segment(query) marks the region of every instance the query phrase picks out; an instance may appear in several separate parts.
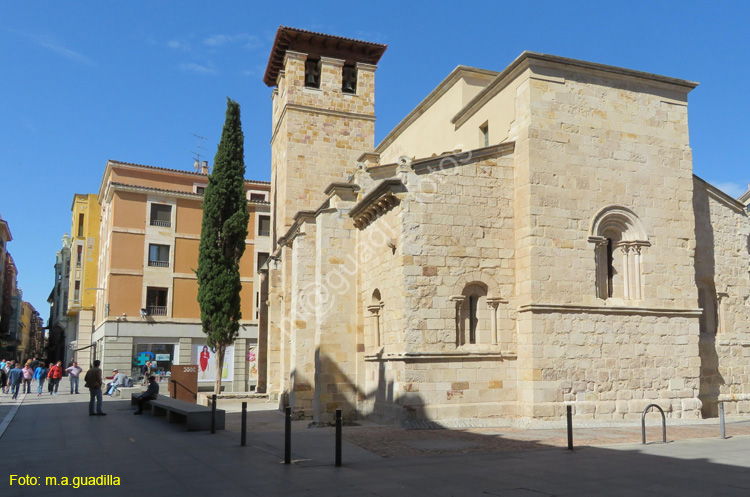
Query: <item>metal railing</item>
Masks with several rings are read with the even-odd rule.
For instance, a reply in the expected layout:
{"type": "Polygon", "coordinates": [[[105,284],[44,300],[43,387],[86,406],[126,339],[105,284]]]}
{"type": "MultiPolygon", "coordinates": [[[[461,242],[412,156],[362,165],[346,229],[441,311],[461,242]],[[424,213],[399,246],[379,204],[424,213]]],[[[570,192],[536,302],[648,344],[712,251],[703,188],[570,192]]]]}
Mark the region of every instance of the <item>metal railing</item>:
{"type": "Polygon", "coordinates": [[[150,223],[152,226],[167,227],[171,227],[171,221],[167,220],[163,220],[151,219],[150,223]]]}
{"type": "Polygon", "coordinates": [[[270,236],[270,230],[259,230],[258,232],[258,236],[270,236]]]}
{"type": "Polygon", "coordinates": [[[646,444],[645,423],[645,417],[647,413],[651,408],[655,407],[660,411],[662,419],[663,437],[663,443],[667,443],[666,434],[666,424],[665,415],[663,409],[659,405],[655,404],[649,404],[644,410],[642,416],[642,444],[646,444]]]}
{"type": "Polygon", "coordinates": [[[180,382],[176,380],[170,378],[170,382],[175,385],[174,392],[174,398],[177,398],[177,389],[178,385],[180,387],[189,393],[193,398],[197,400],[197,393],[192,391],[180,382]]]}
{"type": "Polygon", "coordinates": [[[167,314],[167,306],[148,306],[147,309],[149,315],[154,316],[166,316],[167,314]]]}
{"type": "Polygon", "coordinates": [[[169,261],[153,260],[149,260],[148,262],[148,266],[157,267],[169,267],[169,261]]]}

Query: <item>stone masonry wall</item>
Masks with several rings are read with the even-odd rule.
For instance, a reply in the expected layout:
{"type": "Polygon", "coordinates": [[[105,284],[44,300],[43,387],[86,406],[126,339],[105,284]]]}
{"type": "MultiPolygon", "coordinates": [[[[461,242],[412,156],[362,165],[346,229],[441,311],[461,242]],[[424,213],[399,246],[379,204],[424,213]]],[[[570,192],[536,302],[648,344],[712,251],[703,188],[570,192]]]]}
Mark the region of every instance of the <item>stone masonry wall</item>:
{"type": "Polygon", "coordinates": [[[726,414],[747,414],[750,410],[750,278],[748,272],[750,265],[750,222],[745,210],[738,204],[722,199],[720,195],[709,195],[710,186],[696,178],[694,193],[694,208],[696,220],[696,283],[701,293],[699,299],[704,311],[701,321],[700,345],[701,373],[700,397],[703,404],[703,416],[713,417],[718,415],[718,400],[724,400],[726,414]]]}
{"type": "Polygon", "coordinates": [[[700,416],[700,404],[698,400],[700,365],[698,354],[698,323],[696,318],[661,315],[617,314],[605,313],[541,312],[533,315],[534,333],[520,336],[519,340],[531,340],[531,345],[538,354],[538,376],[532,378],[539,387],[534,397],[520,398],[522,402],[527,400],[534,403],[536,417],[558,417],[564,415],[565,409],[563,402],[573,403],[576,419],[619,420],[638,420],[647,404],[656,403],[672,418],[696,418],[700,416]]]}

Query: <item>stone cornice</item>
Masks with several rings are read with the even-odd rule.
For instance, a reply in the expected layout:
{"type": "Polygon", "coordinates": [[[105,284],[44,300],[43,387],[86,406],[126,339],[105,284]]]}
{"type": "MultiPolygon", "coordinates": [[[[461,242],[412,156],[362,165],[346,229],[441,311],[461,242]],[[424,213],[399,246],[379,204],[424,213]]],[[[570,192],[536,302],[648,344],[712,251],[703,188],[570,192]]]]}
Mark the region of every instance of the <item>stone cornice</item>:
{"type": "Polygon", "coordinates": [[[393,208],[399,201],[397,194],[407,192],[406,188],[402,182],[398,179],[387,179],[380,183],[356,205],[350,211],[349,216],[353,219],[356,227],[362,229],[368,225],[381,214],[386,212],[393,208]]]}
{"type": "Polygon", "coordinates": [[[497,76],[498,72],[464,66],[459,65],[402,120],[375,148],[375,152],[381,153],[392,143],[412,124],[420,117],[459,81],[463,77],[467,76],[484,79],[491,81],[497,76]]]}
{"type": "Polygon", "coordinates": [[[464,124],[473,114],[512,82],[515,78],[534,65],[544,67],[557,67],[572,70],[595,71],[601,73],[605,73],[622,78],[644,80],[659,87],[668,87],[674,89],[679,89],[687,93],[699,84],[685,80],[602,64],[534,52],[525,51],[499,74],[495,78],[489,85],[482,90],[451,119],[451,123],[455,124],[457,128],[464,124]]]}
{"type": "MultiPolygon", "coordinates": [[[[697,176],[693,175],[694,180],[704,187],[708,195],[715,200],[723,204],[733,210],[744,215],[747,215],[744,204],[740,201],[733,198],[724,192],[697,176]]],[[[746,194],[741,197],[742,199],[746,194]]]]}
{"type": "Polygon", "coordinates": [[[294,216],[294,221],[284,236],[280,237],[278,241],[279,245],[289,245],[299,233],[302,225],[308,222],[315,222],[317,211],[305,210],[297,212],[294,216]]]}
{"type": "Polygon", "coordinates": [[[415,160],[412,162],[411,167],[417,174],[424,173],[430,173],[463,165],[514,152],[515,142],[505,142],[505,143],[462,152],[415,160]]]}
{"type": "Polygon", "coordinates": [[[328,197],[335,195],[346,201],[354,201],[356,198],[356,194],[360,189],[359,185],[351,183],[335,182],[337,183],[332,183],[323,191],[328,197]]]}
{"type": "Polygon", "coordinates": [[[389,362],[393,361],[404,362],[413,362],[435,360],[477,360],[516,359],[518,354],[514,351],[501,351],[493,347],[496,350],[480,351],[464,351],[460,350],[454,351],[426,352],[415,352],[384,354],[373,354],[364,356],[366,361],[389,362]]]}
{"type": "Polygon", "coordinates": [[[702,309],[698,308],[692,309],[666,308],[643,307],[627,306],[593,306],[569,304],[527,304],[519,307],[517,312],[548,313],[582,313],[605,314],[640,315],[676,316],[693,317],[698,317],[702,315],[702,309]]]}

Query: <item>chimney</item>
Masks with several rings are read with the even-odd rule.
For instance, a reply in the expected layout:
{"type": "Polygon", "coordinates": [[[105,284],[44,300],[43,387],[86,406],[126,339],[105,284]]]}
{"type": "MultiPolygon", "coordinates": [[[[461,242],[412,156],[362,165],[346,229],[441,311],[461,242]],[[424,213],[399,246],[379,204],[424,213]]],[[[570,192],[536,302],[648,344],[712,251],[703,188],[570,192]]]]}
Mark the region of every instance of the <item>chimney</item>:
{"type": "Polygon", "coordinates": [[[202,161],[201,168],[201,174],[206,175],[210,174],[209,173],[209,170],[207,161],[202,161]]]}

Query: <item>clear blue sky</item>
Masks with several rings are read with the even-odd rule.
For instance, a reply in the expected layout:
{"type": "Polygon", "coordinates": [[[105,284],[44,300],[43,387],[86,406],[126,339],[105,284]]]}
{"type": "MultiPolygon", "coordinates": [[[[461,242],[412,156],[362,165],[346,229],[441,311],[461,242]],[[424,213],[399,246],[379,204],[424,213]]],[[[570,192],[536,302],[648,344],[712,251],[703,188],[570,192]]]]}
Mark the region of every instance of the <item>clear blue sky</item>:
{"type": "Polygon", "coordinates": [[[270,90],[261,82],[276,27],[283,25],[389,44],[379,66],[376,81],[377,143],[458,64],[501,70],[526,49],[698,81],[702,84],[690,94],[689,121],[695,173],[736,197],[744,191],[750,178],[747,161],[749,103],[744,91],[750,76],[750,2],[631,1],[627,2],[439,2],[340,2],[161,1],[157,2],[54,1],[4,2],[0,27],[0,211],[15,237],[8,247],[17,264],[24,296],[46,318],[50,312],[46,299],[53,285],[53,263],[62,235],[70,230],[73,193],[97,193],[107,159],[191,170],[197,142],[191,133],[204,136],[205,158],[212,163],[223,123],[227,95],[241,103],[248,178],[266,180],[270,178],[270,90]]]}

